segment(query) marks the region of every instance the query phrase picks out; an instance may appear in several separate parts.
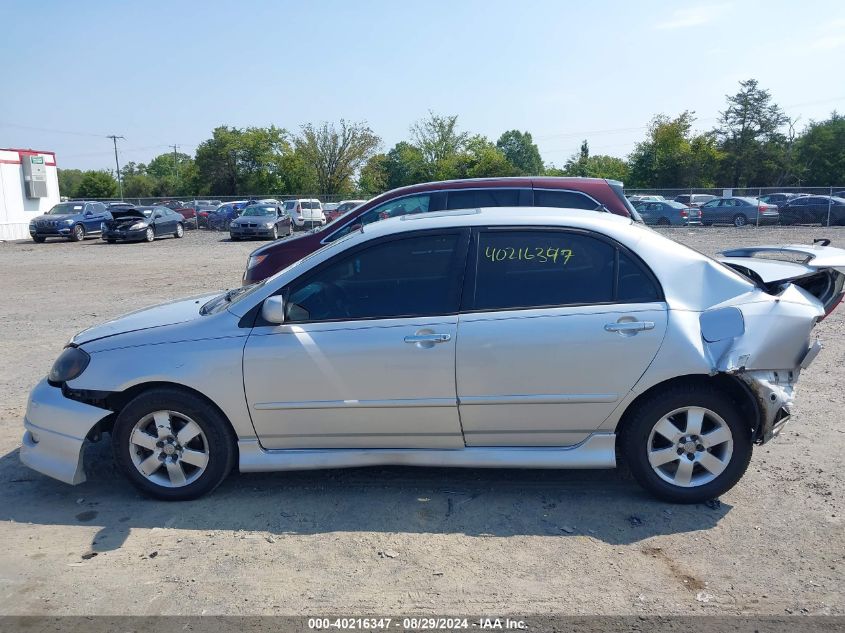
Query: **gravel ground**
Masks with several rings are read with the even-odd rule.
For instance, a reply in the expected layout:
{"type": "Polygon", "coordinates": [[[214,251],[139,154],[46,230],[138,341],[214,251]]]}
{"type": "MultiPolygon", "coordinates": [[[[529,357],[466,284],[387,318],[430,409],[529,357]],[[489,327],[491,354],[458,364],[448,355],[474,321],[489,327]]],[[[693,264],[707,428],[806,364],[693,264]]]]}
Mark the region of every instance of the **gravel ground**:
{"type": "MultiPolygon", "coordinates": [[[[794,421],[781,438],[756,450],[746,477],[716,505],[673,506],[650,499],[631,479],[615,471],[531,471],[386,468],[231,476],[213,495],[195,502],[171,504],[144,499],[113,469],[107,441],[88,448],[89,482],[72,488],[24,468],[17,459],[27,392],[44,375],[68,338],[82,328],[142,306],[206,290],[238,285],[248,252],[257,244],[231,243],[214,233],[190,232],[184,239],[111,246],[93,240],[82,243],[0,243],[0,289],[6,305],[0,327],[0,543],[0,614],[457,614],[774,614],[845,614],[842,454],[845,450],[842,385],[844,377],[843,307],[817,328],[827,346],[802,378],[794,421]]],[[[706,253],[741,244],[806,242],[823,235],[845,248],[845,229],[777,228],[667,229],[665,233],[706,253]]]]}

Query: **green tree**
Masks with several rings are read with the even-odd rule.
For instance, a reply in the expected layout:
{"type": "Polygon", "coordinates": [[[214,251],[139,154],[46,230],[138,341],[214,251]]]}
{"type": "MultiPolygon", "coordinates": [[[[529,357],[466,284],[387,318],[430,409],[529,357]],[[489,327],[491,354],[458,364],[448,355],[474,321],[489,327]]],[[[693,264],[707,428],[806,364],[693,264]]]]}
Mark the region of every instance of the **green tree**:
{"type": "Polygon", "coordinates": [[[386,155],[385,168],[387,176],[386,188],[391,189],[427,181],[431,179],[429,168],[421,150],[407,142],[402,141],[396,144],[386,155]]]}
{"type": "Polygon", "coordinates": [[[136,174],[123,175],[123,184],[124,196],[128,198],[145,198],[157,196],[157,183],[152,177],[144,173],[134,173],[136,174]]]}
{"type": "Polygon", "coordinates": [[[338,125],[326,123],[316,126],[309,124],[303,125],[300,133],[295,140],[296,150],[301,153],[306,162],[315,169],[318,188],[321,194],[334,194],[350,192],[354,189],[354,177],[380,145],[381,140],[365,122],[353,123],[341,119],[338,125]]]}
{"type": "Polygon", "coordinates": [[[74,197],[85,198],[113,198],[117,196],[118,190],[118,184],[111,172],[103,170],[99,171],[92,170],[84,172],[78,186],[74,197]]]}
{"type": "Polygon", "coordinates": [[[198,146],[195,161],[194,189],[203,194],[224,195],[284,193],[286,181],[283,168],[284,158],[292,152],[287,131],[273,126],[266,128],[249,127],[243,130],[227,126],[219,126],[213,130],[212,137],[198,146]]]}
{"type": "Polygon", "coordinates": [[[438,115],[429,110],[429,116],[413,124],[410,129],[414,146],[421,152],[425,166],[428,180],[434,179],[438,180],[448,178],[449,171],[455,167],[451,164],[457,155],[463,151],[469,138],[469,134],[465,132],[458,132],[457,121],[457,115],[447,116],[438,115]]]}
{"type": "Polygon", "coordinates": [[[60,195],[70,198],[78,197],[77,191],[84,174],[83,170],[75,169],[57,169],[57,174],[59,185],[59,189],[60,195]]]}
{"type": "Polygon", "coordinates": [[[496,146],[510,164],[515,167],[519,174],[536,176],[543,174],[543,162],[538,148],[529,132],[521,132],[517,130],[510,130],[503,133],[496,142],[496,146]]]}
{"type": "Polygon", "coordinates": [[[461,151],[441,161],[441,167],[442,177],[450,179],[513,176],[519,174],[519,170],[507,160],[505,156],[495,145],[482,135],[475,135],[467,139],[461,151]]]}
{"type": "Polygon", "coordinates": [[[628,160],[629,174],[627,185],[632,187],[673,188],[706,187],[714,186],[721,155],[717,148],[713,134],[696,134],[691,130],[695,119],[693,111],[685,111],[674,118],[659,114],[651,121],[646,139],[637,145],[628,160]]]}
{"type": "Polygon", "coordinates": [[[358,191],[364,194],[372,196],[389,189],[388,182],[388,172],[387,168],[388,158],[383,152],[370,157],[361,169],[358,180],[358,191]]]}
{"type": "Polygon", "coordinates": [[[740,89],[736,94],[727,96],[727,109],[720,113],[719,124],[714,131],[720,148],[724,155],[722,176],[732,187],[763,186],[776,182],[784,171],[786,139],[781,129],[788,123],[788,119],[779,106],[774,103],[769,91],[760,88],[756,79],[740,81],[740,89]]]}
{"type": "Polygon", "coordinates": [[[834,111],[828,120],[817,122],[812,122],[796,141],[797,160],[800,167],[797,184],[809,186],[834,186],[845,187],[845,117],[834,111]]]}

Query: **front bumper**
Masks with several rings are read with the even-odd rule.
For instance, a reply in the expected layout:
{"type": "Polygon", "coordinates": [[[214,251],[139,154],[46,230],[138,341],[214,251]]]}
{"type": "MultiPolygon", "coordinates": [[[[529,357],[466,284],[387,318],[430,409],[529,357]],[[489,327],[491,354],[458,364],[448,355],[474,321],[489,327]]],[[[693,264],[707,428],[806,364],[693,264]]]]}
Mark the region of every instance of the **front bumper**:
{"type": "Polygon", "coordinates": [[[259,227],[251,228],[238,228],[230,227],[229,231],[231,237],[272,237],[273,233],[273,229],[271,228],[259,227]]]}
{"type": "Polygon", "coordinates": [[[31,237],[70,237],[72,225],[61,225],[63,226],[49,227],[29,227],[29,232],[31,237]]]}
{"type": "Polygon", "coordinates": [[[85,481],[82,449],[87,435],[96,424],[109,415],[110,411],[65,398],[60,387],[53,387],[44,379],[33,388],[30,396],[24,421],[25,430],[20,451],[21,462],[32,469],[69,484],[75,485],[85,481]]]}
{"type": "Polygon", "coordinates": [[[102,239],[106,240],[125,241],[141,241],[146,239],[146,228],[132,231],[128,230],[105,230],[102,234],[102,239]]]}

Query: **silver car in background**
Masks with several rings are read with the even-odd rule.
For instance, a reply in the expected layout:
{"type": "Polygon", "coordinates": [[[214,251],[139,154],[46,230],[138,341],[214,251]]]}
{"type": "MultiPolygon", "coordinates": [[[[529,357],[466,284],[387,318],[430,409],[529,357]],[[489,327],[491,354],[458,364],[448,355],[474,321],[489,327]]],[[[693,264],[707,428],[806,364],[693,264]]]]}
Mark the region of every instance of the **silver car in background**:
{"type": "Polygon", "coordinates": [[[76,334],[30,396],[20,457],[31,468],[70,484],[84,482],[83,445],[110,433],[115,461],[131,482],[147,494],[164,499],[191,499],[215,489],[235,465],[246,472],[378,465],[550,468],[612,468],[621,454],[640,483],[661,499],[689,503],[713,498],[731,488],[747,469],[754,445],[770,441],[789,420],[795,382],[820,350],[811,330],[843,298],[845,251],[820,244],[753,248],[729,253],[721,264],[624,217],[580,210],[501,208],[412,215],[370,224],[343,237],[262,282],[235,290],[156,305],[76,334]],[[803,263],[772,260],[782,254],[803,263]]]}
{"type": "Polygon", "coordinates": [[[664,200],[660,201],[639,201],[632,204],[640,215],[644,223],[651,225],[674,226],[701,225],[701,212],[698,208],[688,206],[672,200],[664,200]]]}

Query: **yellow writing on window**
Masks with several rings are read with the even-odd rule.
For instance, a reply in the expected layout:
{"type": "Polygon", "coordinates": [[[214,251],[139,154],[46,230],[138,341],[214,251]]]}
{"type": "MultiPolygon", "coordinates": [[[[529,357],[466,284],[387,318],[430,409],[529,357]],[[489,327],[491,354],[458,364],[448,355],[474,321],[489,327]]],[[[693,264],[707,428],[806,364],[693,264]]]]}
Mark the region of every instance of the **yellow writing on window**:
{"type": "Polygon", "coordinates": [[[519,261],[527,261],[536,260],[540,263],[561,263],[565,266],[573,255],[572,250],[555,247],[504,247],[498,248],[489,246],[485,248],[484,257],[492,262],[498,262],[514,260],[519,261]]]}

